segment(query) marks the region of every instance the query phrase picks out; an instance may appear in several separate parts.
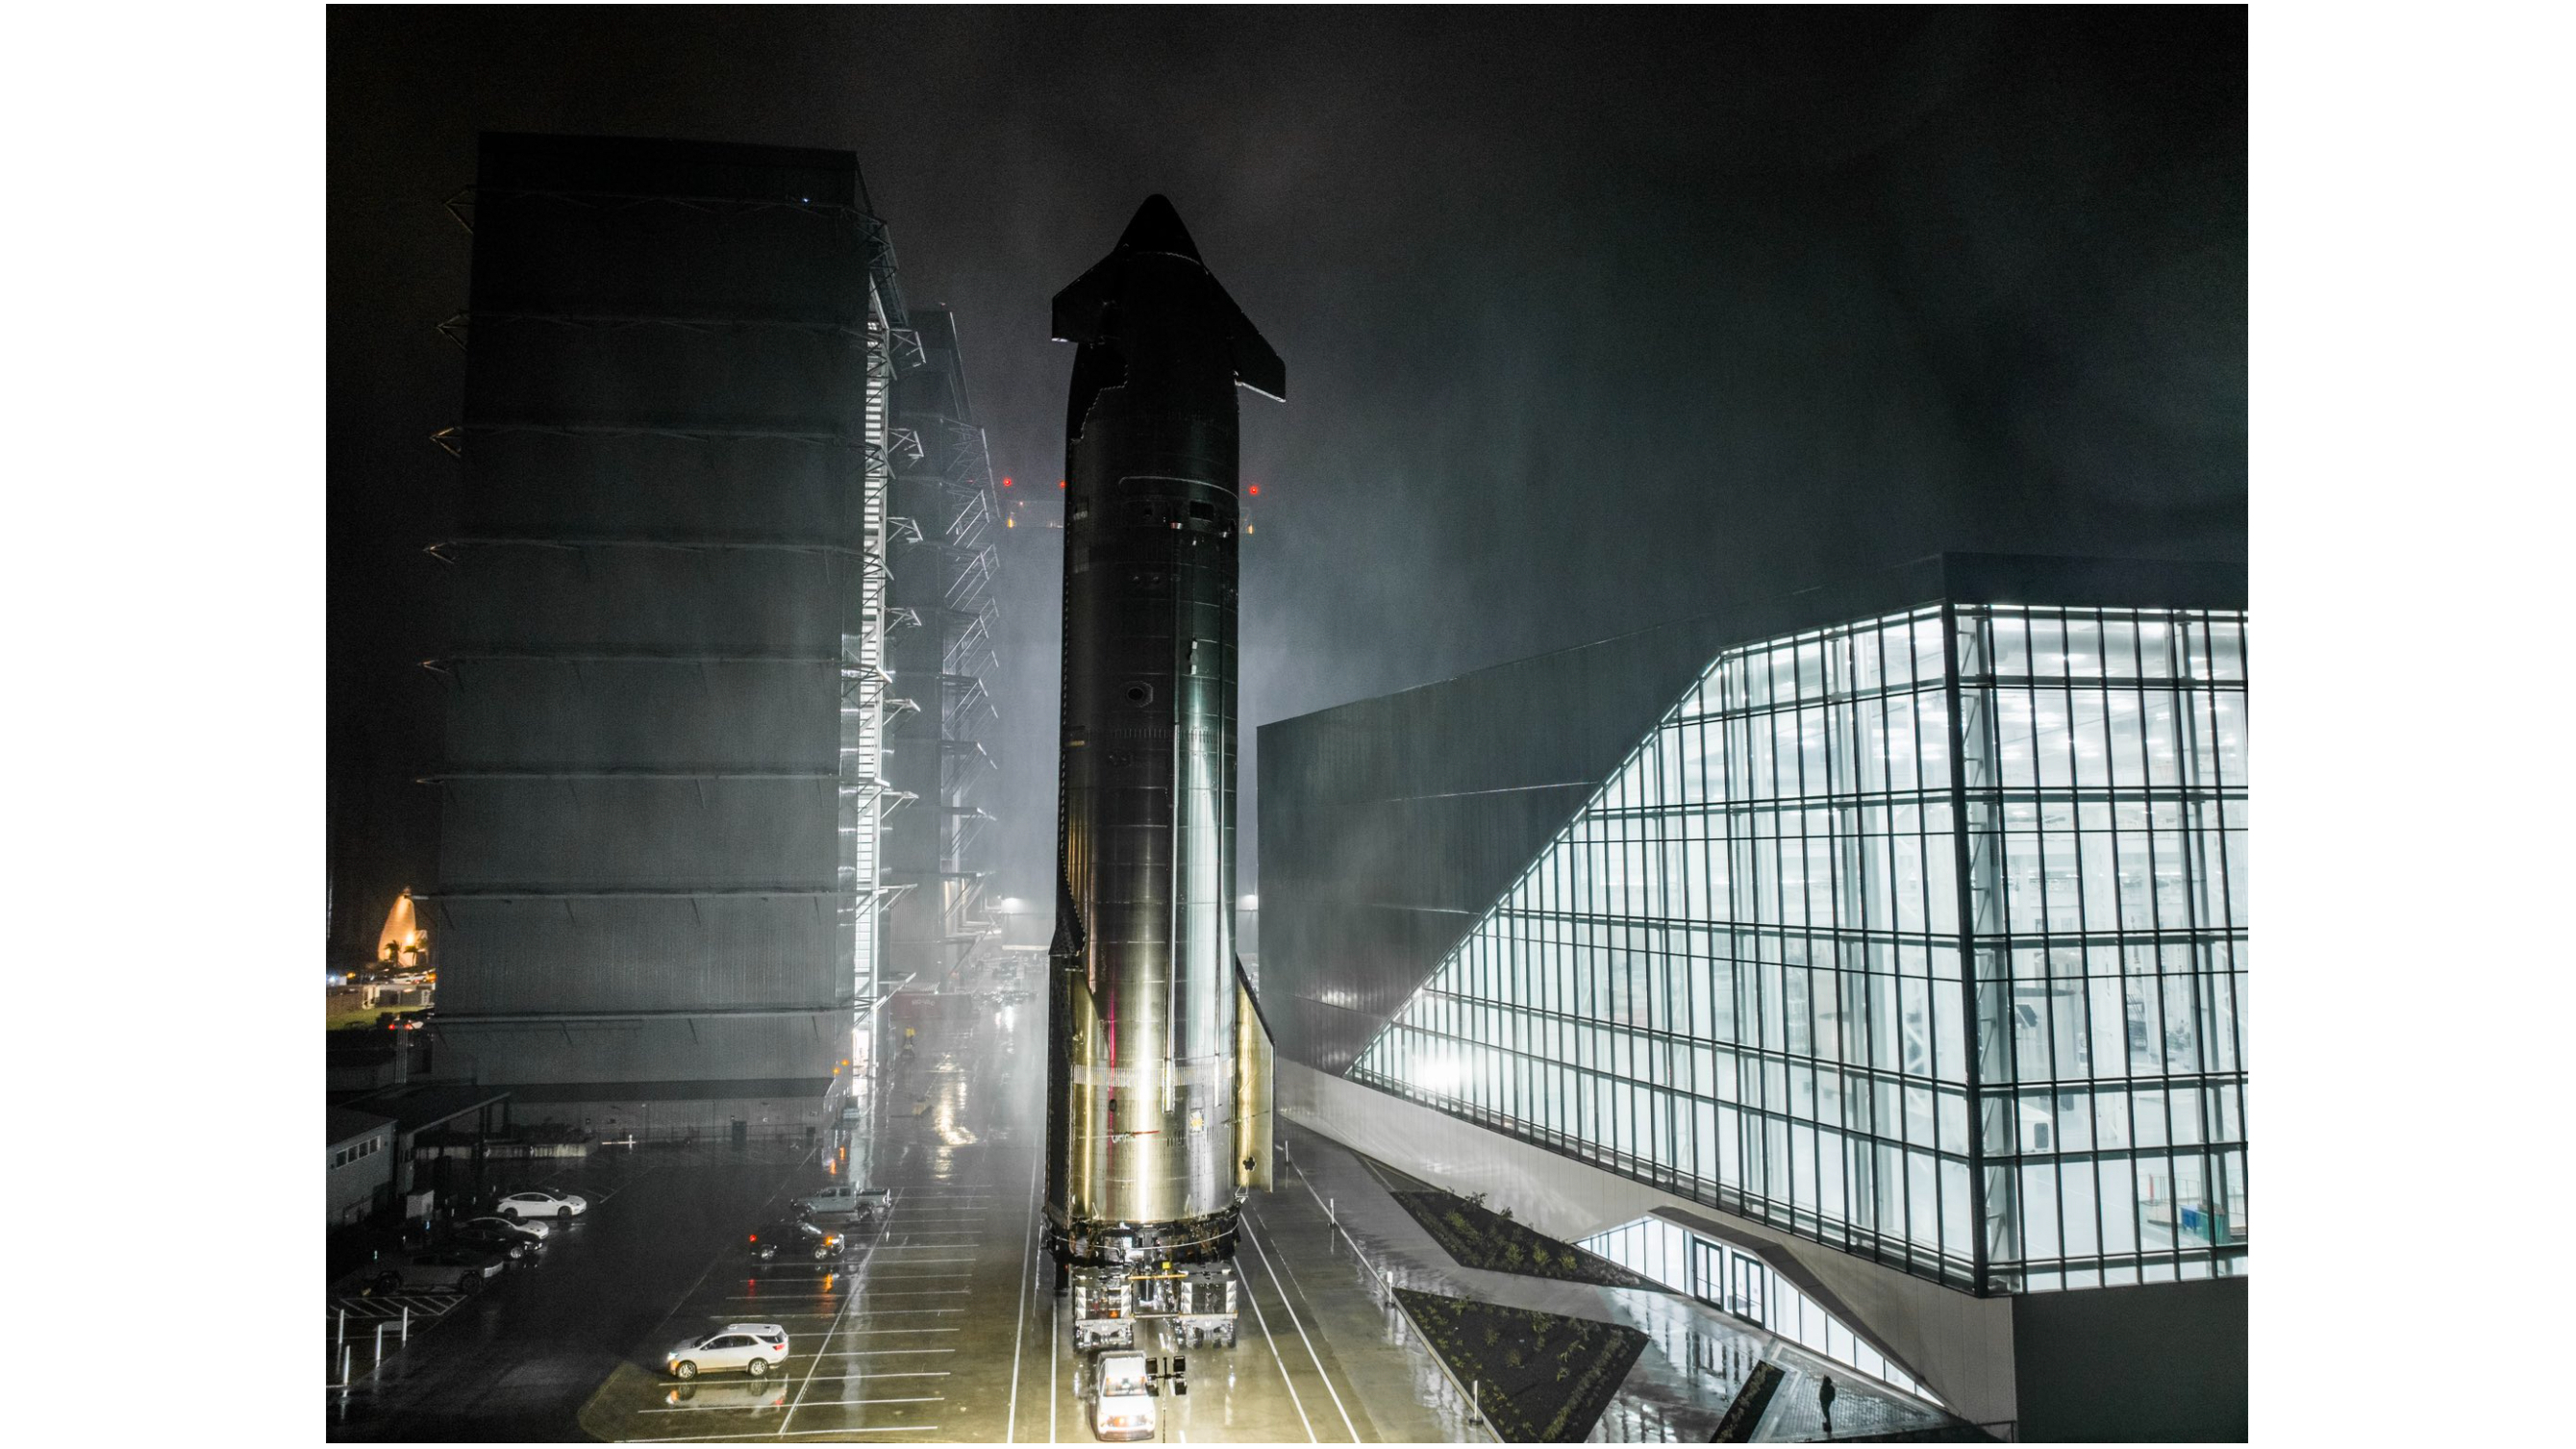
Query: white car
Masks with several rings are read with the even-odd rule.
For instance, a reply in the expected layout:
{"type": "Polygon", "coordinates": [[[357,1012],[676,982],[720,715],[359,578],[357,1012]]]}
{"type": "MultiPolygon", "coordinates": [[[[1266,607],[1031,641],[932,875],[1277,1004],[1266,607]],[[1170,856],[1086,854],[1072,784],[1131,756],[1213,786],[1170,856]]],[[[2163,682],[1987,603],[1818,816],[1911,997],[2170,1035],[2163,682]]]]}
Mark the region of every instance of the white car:
{"type": "Polygon", "coordinates": [[[544,1217],[565,1221],[586,1212],[587,1200],[576,1194],[540,1189],[531,1189],[504,1196],[495,1206],[495,1212],[502,1217],[517,1220],[544,1217]]]}
{"type": "Polygon", "coordinates": [[[666,1356],[665,1370],[681,1380],[694,1379],[699,1373],[739,1369],[758,1379],[784,1363],[790,1351],[787,1330],[776,1324],[736,1323],[676,1345],[666,1356]]]}
{"type": "Polygon", "coordinates": [[[1120,1353],[1103,1355],[1096,1361],[1101,1385],[1093,1407],[1095,1436],[1103,1440],[1148,1440],[1156,1435],[1157,1415],[1155,1400],[1149,1391],[1146,1360],[1142,1354],[1120,1353]]]}

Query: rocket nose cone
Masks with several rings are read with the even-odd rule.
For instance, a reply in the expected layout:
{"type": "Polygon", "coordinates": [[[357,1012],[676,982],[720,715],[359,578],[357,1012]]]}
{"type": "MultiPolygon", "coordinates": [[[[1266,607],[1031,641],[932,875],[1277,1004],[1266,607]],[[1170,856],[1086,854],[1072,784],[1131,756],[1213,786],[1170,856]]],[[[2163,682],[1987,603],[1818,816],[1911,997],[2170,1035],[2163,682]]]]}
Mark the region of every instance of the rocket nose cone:
{"type": "Polygon", "coordinates": [[[1170,253],[1204,264],[1190,236],[1174,208],[1165,196],[1158,193],[1147,197],[1119,239],[1118,250],[1170,253]]]}

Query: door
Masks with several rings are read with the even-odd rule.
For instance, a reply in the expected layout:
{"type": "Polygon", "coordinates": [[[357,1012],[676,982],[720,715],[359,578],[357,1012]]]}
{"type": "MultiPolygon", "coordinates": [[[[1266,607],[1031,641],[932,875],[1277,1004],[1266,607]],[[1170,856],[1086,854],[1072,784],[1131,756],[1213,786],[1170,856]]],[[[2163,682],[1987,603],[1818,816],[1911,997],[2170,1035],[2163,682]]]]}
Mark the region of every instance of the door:
{"type": "Polygon", "coordinates": [[[1724,1268],[1722,1251],[1716,1244],[1701,1238],[1694,1237],[1689,1240],[1690,1248],[1688,1290],[1693,1297],[1724,1307],[1724,1268]]]}
{"type": "Polygon", "coordinates": [[[1730,1253],[1730,1277],[1728,1297],[1725,1306],[1729,1311],[1758,1324],[1765,1323],[1765,1290],[1769,1269],[1758,1258],[1742,1253],[1730,1253]]]}

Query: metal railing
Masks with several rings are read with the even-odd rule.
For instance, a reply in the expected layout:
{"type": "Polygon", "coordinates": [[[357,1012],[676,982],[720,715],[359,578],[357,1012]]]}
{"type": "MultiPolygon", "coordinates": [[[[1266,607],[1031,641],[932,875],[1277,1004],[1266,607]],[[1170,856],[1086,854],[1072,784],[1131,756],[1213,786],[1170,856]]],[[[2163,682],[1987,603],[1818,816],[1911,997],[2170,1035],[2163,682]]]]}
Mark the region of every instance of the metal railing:
{"type": "Polygon", "coordinates": [[[1458,1384],[1454,1371],[1396,1292],[1394,1284],[1338,1221],[1337,1203],[1320,1195],[1287,1150],[1284,1137],[1279,1149],[1310,1194],[1326,1214],[1329,1229],[1340,1234],[1351,1249],[1354,1258],[1367,1271],[1377,1288],[1378,1301],[1397,1310],[1405,1328],[1421,1342],[1426,1355],[1440,1370],[1461,1409],[1498,1444],[1505,1442],[1481,1408],[1481,1385],[1467,1386],[1458,1384]]]}

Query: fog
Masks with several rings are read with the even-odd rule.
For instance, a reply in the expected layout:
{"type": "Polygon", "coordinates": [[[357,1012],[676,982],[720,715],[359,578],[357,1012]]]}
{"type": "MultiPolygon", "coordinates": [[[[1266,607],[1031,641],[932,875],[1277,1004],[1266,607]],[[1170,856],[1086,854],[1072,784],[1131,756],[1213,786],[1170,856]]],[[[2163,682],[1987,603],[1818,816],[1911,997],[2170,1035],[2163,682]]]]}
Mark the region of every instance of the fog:
{"type": "Polygon", "coordinates": [[[465,302],[469,242],[440,204],[471,179],[480,129],[652,135],[855,149],[914,301],[954,308],[974,403],[1024,521],[1002,534],[1006,623],[994,753],[1000,896],[1052,897],[1060,532],[1054,529],[1069,348],[1047,341],[1047,299],[1107,248],[1146,193],[1171,196],[1213,270],[1288,363],[1286,403],[1242,393],[1252,536],[1244,541],[1242,892],[1257,890],[1257,724],[1948,548],[2243,558],[2246,481],[2245,13],[2240,9],[2130,11],[494,11],[341,9],[330,14],[330,739],[335,937],[371,934],[398,889],[432,878],[433,802],[410,781],[437,750],[436,691],[416,664],[437,651],[425,543],[440,534],[455,472],[426,435],[455,418],[464,359],[433,328],[465,302]]]}

